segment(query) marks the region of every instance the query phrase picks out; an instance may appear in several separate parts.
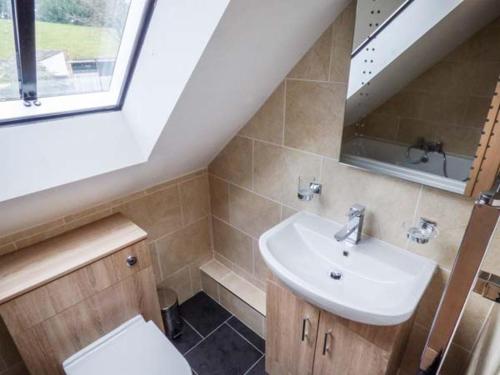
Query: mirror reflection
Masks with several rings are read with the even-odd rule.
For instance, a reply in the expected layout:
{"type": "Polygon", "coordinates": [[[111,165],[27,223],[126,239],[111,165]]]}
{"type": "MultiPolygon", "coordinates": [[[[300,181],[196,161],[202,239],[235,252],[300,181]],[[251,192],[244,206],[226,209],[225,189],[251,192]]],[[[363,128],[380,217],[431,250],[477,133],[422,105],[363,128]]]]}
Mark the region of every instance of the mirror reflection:
{"type": "Polygon", "coordinates": [[[343,163],[458,193],[464,193],[497,82],[500,71],[500,2],[496,1],[374,0],[358,0],[341,156],[343,163]]]}

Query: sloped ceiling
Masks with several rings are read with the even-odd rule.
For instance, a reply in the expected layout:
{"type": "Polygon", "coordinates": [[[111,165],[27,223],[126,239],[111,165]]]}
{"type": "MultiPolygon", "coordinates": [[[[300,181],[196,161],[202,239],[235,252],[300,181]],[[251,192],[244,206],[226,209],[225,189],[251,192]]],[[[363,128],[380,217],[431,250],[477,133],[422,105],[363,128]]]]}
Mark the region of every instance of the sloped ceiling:
{"type": "MultiPolygon", "coordinates": [[[[0,204],[0,234],[5,233],[70,213],[111,198],[129,193],[207,166],[210,161],[257,110],[288,72],[343,9],[348,4],[349,0],[317,0],[313,1],[293,0],[231,0],[213,35],[168,119],[147,162],[139,165],[7,201],[0,204]]],[[[158,0],[159,6],[151,22],[161,23],[175,1],[158,0]]],[[[151,74],[151,85],[157,84],[158,76],[151,74]]],[[[189,0],[196,6],[197,1],[189,0]]]]}

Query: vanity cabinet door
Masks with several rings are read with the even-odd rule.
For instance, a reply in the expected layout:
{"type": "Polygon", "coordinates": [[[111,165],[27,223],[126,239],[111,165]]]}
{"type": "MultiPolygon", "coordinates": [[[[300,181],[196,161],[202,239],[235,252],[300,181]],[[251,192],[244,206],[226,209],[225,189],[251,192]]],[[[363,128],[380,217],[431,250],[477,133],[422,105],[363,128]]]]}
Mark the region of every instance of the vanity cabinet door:
{"type": "Polygon", "coordinates": [[[307,375],[312,374],[313,368],[314,354],[316,346],[319,317],[319,310],[311,305],[299,299],[289,291],[269,281],[267,288],[267,309],[266,370],[269,375],[307,375]]]}
{"type": "Polygon", "coordinates": [[[387,374],[389,365],[390,354],[362,335],[368,333],[371,339],[381,339],[366,330],[357,332],[348,326],[351,324],[367,327],[369,326],[353,323],[341,318],[325,312],[321,312],[318,334],[318,340],[315,357],[314,368],[314,375],[376,375],[387,374]]]}

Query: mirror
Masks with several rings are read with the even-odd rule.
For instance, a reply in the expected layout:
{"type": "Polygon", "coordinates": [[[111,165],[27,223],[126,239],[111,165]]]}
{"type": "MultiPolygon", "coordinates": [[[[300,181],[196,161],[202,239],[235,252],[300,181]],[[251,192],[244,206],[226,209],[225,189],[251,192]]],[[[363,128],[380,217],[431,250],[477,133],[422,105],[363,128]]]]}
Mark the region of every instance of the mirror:
{"type": "MultiPolygon", "coordinates": [[[[472,0],[450,1],[420,0],[358,0],[340,161],[349,165],[458,193],[471,195],[483,160],[491,157],[491,138],[494,134],[494,117],[487,128],[488,116],[495,117],[498,111],[491,116],[500,69],[500,1],[492,0],[478,1],[472,0]]],[[[500,149],[496,147],[495,158],[500,159],[500,149]]],[[[493,182],[496,169],[489,178],[493,182]]]]}

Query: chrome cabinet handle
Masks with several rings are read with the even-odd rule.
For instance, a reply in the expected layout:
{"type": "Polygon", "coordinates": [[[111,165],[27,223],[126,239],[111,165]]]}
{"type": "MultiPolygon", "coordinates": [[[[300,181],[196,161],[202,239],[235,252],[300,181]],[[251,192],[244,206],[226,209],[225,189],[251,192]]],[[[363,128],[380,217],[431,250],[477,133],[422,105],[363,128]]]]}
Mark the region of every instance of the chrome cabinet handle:
{"type": "Polygon", "coordinates": [[[306,331],[306,326],[309,321],[309,319],[310,318],[306,317],[303,319],[302,328],[302,332],[301,341],[305,341],[305,338],[308,337],[308,333],[306,331]]]}
{"type": "Polygon", "coordinates": [[[329,331],[325,333],[324,338],[323,348],[322,353],[324,355],[326,355],[327,352],[330,352],[330,347],[328,345],[328,340],[329,336],[332,336],[332,332],[330,329],[329,331]]]}
{"type": "Polygon", "coordinates": [[[126,258],[126,262],[128,267],[132,267],[137,264],[138,260],[136,256],[133,256],[131,255],[126,258]]]}

